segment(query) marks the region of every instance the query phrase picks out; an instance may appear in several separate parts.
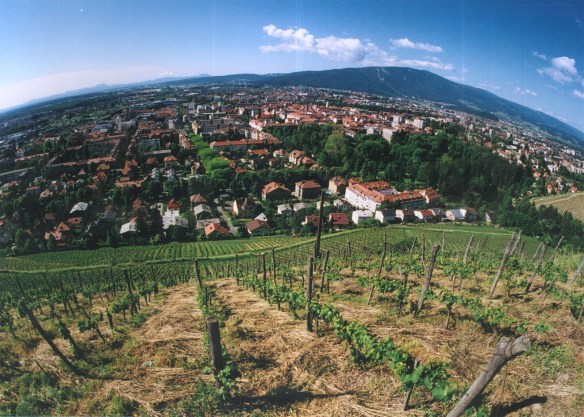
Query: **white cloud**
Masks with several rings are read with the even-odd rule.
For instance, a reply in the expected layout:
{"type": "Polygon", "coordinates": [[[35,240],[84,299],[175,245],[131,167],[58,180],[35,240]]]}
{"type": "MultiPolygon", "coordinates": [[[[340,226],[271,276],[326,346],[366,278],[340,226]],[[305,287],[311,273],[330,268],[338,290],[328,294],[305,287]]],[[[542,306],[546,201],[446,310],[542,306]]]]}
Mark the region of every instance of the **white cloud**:
{"type": "Polygon", "coordinates": [[[533,56],[546,61],[548,60],[548,57],[544,54],[540,53],[536,51],[532,51],[531,54],[533,56]]]}
{"type": "Polygon", "coordinates": [[[340,38],[333,35],[321,38],[315,38],[308,30],[303,28],[295,29],[280,29],[273,25],[268,25],[263,27],[263,31],[269,36],[281,40],[281,43],[274,45],[266,45],[260,46],[261,51],[265,53],[276,52],[304,52],[313,53],[334,61],[357,62],[366,65],[388,65],[395,64],[397,59],[370,42],[364,42],[356,38],[340,38]]]}
{"type": "Polygon", "coordinates": [[[443,70],[450,71],[454,70],[455,67],[451,64],[447,64],[435,62],[419,60],[399,60],[399,64],[407,66],[423,67],[443,70]]]}
{"type": "Polygon", "coordinates": [[[527,89],[523,89],[519,87],[515,87],[514,92],[516,94],[524,95],[528,95],[533,97],[537,97],[537,93],[531,90],[527,89]]]}
{"type": "Polygon", "coordinates": [[[579,98],[584,99],[584,92],[576,89],[573,90],[573,95],[579,98]]]}
{"type": "Polygon", "coordinates": [[[422,67],[448,71],[454,70],[454,65],[442,63],[439,59],[433,60],[400,60],[379,47],[371,41],[348,37],[342,38],[331,35],[325,37],[317,38],[304,28],[292,29],[284,29],[278,28],[274,25],[263,26],[263,31],[270,37],[280,40],[280,44],[260,46],[260,50],[265,53],[282,52],[303,52],[315,54],[333,61],[352,62],[367,66],[374,66],[379,65],[383,66],[394,65],[422,67]]]}
{"type": "Polygon", "coordinates": [[[443,52],[442,47],[425,43],[413,42],[406,38],[400,39],[391,39],[390,42],[394,48],[405,48],[421,50],[434,53],[439,53],[443,52]]]}
{"type": "Polygon", "coordinates": [[[561,84],[566,84],[571,82],[580,81],[580,77],[576,68],[574,59],[565,56],[552,58],[550,60],[552,66],[537,69],[537,71],[540,75],[544,75],[561,84]]]}
{"type": "Polygon", "coordinates": [[[553,67],[554,67],[561,71],[572,75],[576,75],[577,71],[575,67],[575,60],[568,57],[563,56],[561,57],[556,57],[551,60],[553,67]]]}
{"type": "Polygon", "coordinates": [[[487,82],[482,82],[477,84],[477,87],[484,89],[491,90],[501,90],[501,87],[498,85],[493,83],[487,82]]]}

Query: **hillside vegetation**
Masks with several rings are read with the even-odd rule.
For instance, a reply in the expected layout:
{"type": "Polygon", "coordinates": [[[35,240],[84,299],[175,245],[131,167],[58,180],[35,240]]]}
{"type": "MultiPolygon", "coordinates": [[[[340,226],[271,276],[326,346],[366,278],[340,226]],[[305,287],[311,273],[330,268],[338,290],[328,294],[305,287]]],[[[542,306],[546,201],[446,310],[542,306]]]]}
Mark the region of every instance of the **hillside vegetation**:
{"type": "Polygon", "coordinates": [[[307,258],[315,252],[311,241],[273,252],[260,252],[189,262],[137,265],[111,273],[115,268],[13,275],[2,292],[0,307],[3,336],[0,347],[4,360],[0,373],[0,405],[0,415],[81,414],[176,416],[208,416],[223,415],[262,416],[316,415],[339,416],[441,416],[450,410],[489,361],[500,338],[528,336],[532,346],[522,355],[507,364],[474,405],[469,415],[548,416],[581,416],[584,412],[584,361],[582,316],[584,296],[582,277],[572,275],[574,267],[553,259],[552,250],[542,252],[536,239],[510,239],[510,231],[490,227],[429,225],[422,227],[373,228],[338,234],[322,241],[323,258],[313,263],[307,258]],[[223,348],[211,362],[205,324],[209,316],[218,319],[223,348]],[[492,286],[505,248],[511,249],[497,286],[492,286]],[[429,275],[431,279],[421,310],[418,291],[429,275]],[[435,253],[435,268],[431,268],[431,253],[435,253]]]}
{"type": "Polygon", "coordinates": [[[538,198],[532,200],[536,207],[538,207],[542,205],[555,207],[560,213],[571,213],[573,217],[584,222],[584,192],[578,192],[576,193],[555,195],[538,198]]]}

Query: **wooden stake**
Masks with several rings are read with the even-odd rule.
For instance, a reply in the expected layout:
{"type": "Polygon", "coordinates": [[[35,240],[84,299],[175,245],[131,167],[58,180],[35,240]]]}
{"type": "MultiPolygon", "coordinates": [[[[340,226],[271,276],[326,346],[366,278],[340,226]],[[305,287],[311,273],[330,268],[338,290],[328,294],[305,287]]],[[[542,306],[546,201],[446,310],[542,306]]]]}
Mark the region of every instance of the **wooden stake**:
{"type": "Polygon", "coordinates": [[[578,277],[579,277],[581,273],[584,268],[584,257],[583,257],[581,262],[576,270],[572,276],[569,281],[569,284],[573,284],[578,277]]]}
{"type": "Polygon", "coordinates": [[[429,288],[435,263],[438,250],[440,249],[440,245],[436,242],[433,247],[429,264],[426,279],[423,285],[422,290],[419,297],[417,309],[414,316],[417,316],[420,312],[423,306],[425,294],[428,289],[429,288]]]}
{"type": "Polygon", "coordinates": [[[312,313],[310,307],[312,299],[312,293],[313,275],[314,261],[314,257],[310,257],[308,264],[308,274],[306,290],[307,308],[307,330],[311,332],[313,331],[312,318],[312,313]]]}
{"type": "Polygon", "coordinates": [[[470,235],[472,236],[470,237],[464,254],[463,260],[463,264],[466,265],[469,252],[472,245],[474,239],[474,235],[470,235]]]}
{"type": "Polygon", "coordinates": [[[323,265],[321,278],[320,293],[323,293],[325,284],[325,277],[327,269],[330,251],[327,250],[325,253],[324,265],[323,265]]]}
{"type": "Polygon", "coordinates": [[[215,317],[211,316],[206,319],[207,331],[208,336],[210,345],[210,356],[213,367],[214,373],[216,376],[224,367],[224,359],[222,354],[220,333],[219,328],[219,322],[215,317]]]}
{"type": "Polygon", "coordinates": [[[488,365],[474,382],[458,403],[446,417],[460,417],[464,412],[483,391],[506,363],[523,353],[530,347],[531,342],[525,335],[513,340],[507,337],[502,337],[488,365]]]}
{"type": "Polygon", "coordinates": [[[512,248],[516,237],[516,233],[514,232],[505,249],[504,254],[495,278],[491,286],[489,293],[489,297],[492,298],[499,280],[501,277],[506,263],[511,253],[512,248]]]}
{"type": "MultiPolygon", "coordinates": [[[[403,411],[406,411],[408,407],[408,404],[411,398],[411,396],[413,392],[413,385],[412,388],[409,390],[408,391],[405,398],[403,406],[403,411]]],[[[412,372],[417,368],[419,361],[418,357],[417,359],[416,357],[414,364],[412,371],[412,372]]]]}

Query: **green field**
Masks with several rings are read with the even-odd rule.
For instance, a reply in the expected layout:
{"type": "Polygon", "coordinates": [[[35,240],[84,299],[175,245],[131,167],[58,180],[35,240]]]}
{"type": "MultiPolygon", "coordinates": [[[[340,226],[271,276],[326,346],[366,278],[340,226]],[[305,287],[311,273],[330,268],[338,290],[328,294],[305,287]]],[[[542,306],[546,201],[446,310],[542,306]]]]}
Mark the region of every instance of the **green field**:
{"type": "MultiPolygon", "coordinates": [[[[179,262],[190,262],[194,258],[217,262],[230,259],[235,255],[257,254],[274,248],[279,253],[285,253],[296,257],[313,251],[314,237],[274,236],[232,240],[166,244],[154,246],[132,246],[116,248],[102,248],[95,250],[76,250],[46,253],[16,257],[0,258],[0,272],[35,272],[74,269],[86,269],[133,266],[148,264],[179,262]]],[[[444,233],[447,250],[460,252],[464,250],[470,236],[475,235],[474,245],[484,245],[484,251],[502,253],[511,232],[504,229],[487,226],[444,224],[436,224],[393,226],[368,229],[358,229],[323,235],[322,250],[339,250],[350,239],[355,247],[373,247],[378,248],[384,235],[387,234],[389,243],[394,244],[410,238],[426,239],[428,243],[441,242],[444,233]]],[[[532,253],[539,243],[532,238],[526,238],[525,253],[532,253]]]]}
{"type": "Polygon", "coordinates": [[[536,207],[543,205],[550,205],[558,209],[558,211],[562,213],[566,212],[570,212],[574,218],[584,221],[584,192],[578,192],[569,194],[555,195],[537,198],[532,200],[536,207]]]}

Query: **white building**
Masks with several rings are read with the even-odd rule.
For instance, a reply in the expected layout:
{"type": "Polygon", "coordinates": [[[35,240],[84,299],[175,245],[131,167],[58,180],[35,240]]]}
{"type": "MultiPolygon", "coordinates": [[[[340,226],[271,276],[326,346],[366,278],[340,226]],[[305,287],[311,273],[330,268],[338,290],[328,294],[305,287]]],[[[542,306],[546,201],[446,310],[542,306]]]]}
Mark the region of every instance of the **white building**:
{"type": "Polygon", "coordinates": [[[373,212],[370,210],[355,210],[352,214],[352,220],[354,224],[358,224],[361,222],[372,219],[373,217],[373,212]]]}

